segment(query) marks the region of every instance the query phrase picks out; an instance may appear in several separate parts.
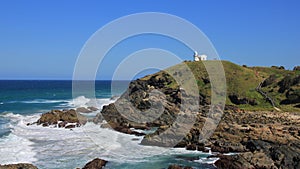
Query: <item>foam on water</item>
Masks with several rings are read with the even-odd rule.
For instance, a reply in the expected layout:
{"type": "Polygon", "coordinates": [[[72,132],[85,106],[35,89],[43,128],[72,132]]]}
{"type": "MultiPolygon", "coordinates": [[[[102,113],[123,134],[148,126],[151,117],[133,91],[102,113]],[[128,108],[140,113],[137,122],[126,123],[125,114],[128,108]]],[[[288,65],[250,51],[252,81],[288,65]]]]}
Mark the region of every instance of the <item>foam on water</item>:
{"type": "MultiPolygon", "coordinates": [[[[7,112],[4,116],[11,119],[11,123],[10,127],[13,131],[10,135],[0,139],[0,164],[25,162],[32,163],[41,168],[71,168],[82,167],[88,161],[97,157],[113,162],[110,164],[128,164],[150,162],[150,158],[159,160],[161,156],[169,156],[178,154],[182,155],[186,154],[203,155],[203,153],[196,151],[188,151],[184,149],[171,149],[159,147],[147,146],[143,146],[139,144],[142,139],[142,137],[120,133],[110,129],[100,128],[99,126],[92,123],[87,123],[85,126],[78,128],[71,129],[44,127],[35,125],[28,126],[25,124],[35,122],[40,116],[39,114],[28,116],[24,116],[7,112]]],[[[205,161],[204,160],[195,162],[214,163],[211,161],[205,161]]]]}
{"type": "MultiPolygon", "coordinates": [[[[14,126],[21,121],[23,121],[24,117],[24,116],[17,114],[10,113],[7,113],[0,115],[5,118],[9,118],[12,122],[8,124],[7,128],[11,128],[12,132],[8,136],[4,136],[6,137],[0,139],[0,163],[2,164],[21,163],[30,162],[28,163],[33,163],[38,160],[35,158],[36,154],[32,146],[34,143],[28,139],[24,137],[17,135],[19,134],[14,133],[14,126]]],[[[27,119],[35,118],[37,117],[29,116],[28,115],[27,119]]]]}
{"type": "Polygon", "coordinates": [[[94,99],[87,98],[83,96],[80,96],[73,99],[69,100],[68,100],[64,103],[62,103],[55,107],[67,107],[71,108],[86,107],[95,107],[99,109],[102,109],[103,106],[114,102],[117,98],[112,99],[108,98],[94,99]]]}

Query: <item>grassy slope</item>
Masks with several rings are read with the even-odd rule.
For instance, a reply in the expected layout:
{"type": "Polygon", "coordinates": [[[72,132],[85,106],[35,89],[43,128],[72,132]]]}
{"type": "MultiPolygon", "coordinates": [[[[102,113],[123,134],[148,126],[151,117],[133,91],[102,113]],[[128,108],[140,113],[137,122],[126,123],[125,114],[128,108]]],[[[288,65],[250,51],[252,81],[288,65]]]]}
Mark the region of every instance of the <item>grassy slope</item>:
{"type": "MultiPolygon", "coordinates": [[[[265,98],[254,89],[264,80],[271,75],[276,75],[276,82],[269,86],[263,88],[264,93],[265,92],[275,100],[276,106],[285,111],[300,111],[300,109],[294,107],[294,105],[280,105],[280,102],[286,98],[286,92],[282,93],[278,92],[279,87],[278,82],[288,75],[295,76],[300,74],[300,71],[292,71],[274,68],[262,67],[245,67],[237,65],[228,61],[222,61],[225,73],[227,84],[227,96],[234,94],[241,98],[254,99],[258,105],[253,106],[246,104],[235,105],[243,109],[250,110],[274,110],[271,104],[265,100],[265,98]]],[[[194,75],[198,85],[199,89],[199,93],[208,97],[209,99],[211,91],[210,88],[211,87],[210,83],[205,83],[205,79],[209,79],[208,74],[203,63],[201,62],[184,62],[192,71],[194,75]]],[[[188,71],[183,64],[179,64],[174,66],[167,69],[167,73],[168,71],[171,76],[174,76],[175,72],[183,72],[188,71]]],[[[179,86],[177,84],[174,80],[168,87],[174,88],[179,86]]],[[[155,74],[159,79],[161,77],[163,72],[159,72],[155,74]]],[[[233,105],[233,103],[227,98],[226,104],[233,105]]],[[[149,79],[152,76],[150,75],[143,78],[145,80],[149,79]]],[[[179,78],[183,81],[186,80],[184,75],[179,78]]],[[[207,62],[217,62],[215,61],[204,61],[207,62]]],[[[298,84],[299,90],[300,88],[298,84]]]]}

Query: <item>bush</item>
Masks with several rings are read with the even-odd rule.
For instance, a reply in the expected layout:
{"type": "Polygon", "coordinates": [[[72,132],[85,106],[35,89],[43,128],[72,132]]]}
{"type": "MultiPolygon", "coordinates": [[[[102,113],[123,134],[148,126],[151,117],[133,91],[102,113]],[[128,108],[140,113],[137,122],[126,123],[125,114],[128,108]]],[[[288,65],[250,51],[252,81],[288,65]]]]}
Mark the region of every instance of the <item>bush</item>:
{"type": "Polygon", "coordinates": [[[285,76],[278,84],[280,87],[279,92],[282,93],[283,93],[287,90],[293,85],[293,81],[292,77],[288,75],[289,76],[285,76]]]}
{"type": "Polygon", "coordinates": [[[262,87],[265,87],[270,85],[276,81],[276,75],[271,75],[262,83],[262,87]]]}
{"type": "Polygon", "coordinates": [[[293,70],[296,71],[300,71],[300,66],[295,66],[293,70]]]}

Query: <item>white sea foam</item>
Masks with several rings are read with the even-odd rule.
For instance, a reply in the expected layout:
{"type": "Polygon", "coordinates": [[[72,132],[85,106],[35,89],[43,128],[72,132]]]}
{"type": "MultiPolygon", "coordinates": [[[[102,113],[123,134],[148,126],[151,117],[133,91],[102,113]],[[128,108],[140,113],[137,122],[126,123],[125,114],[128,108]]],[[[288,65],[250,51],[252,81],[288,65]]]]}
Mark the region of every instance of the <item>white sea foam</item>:
{"type": "Polygon", "coordinates": [[[32,116],[27,116],[27,117],[17,114],[9,113],[5,113],[1,115],[1,116],[5,118],[9,118],[12,122],[6,127],[11,128],[12,132],[8,136],[4,136],[6,137],[0,139],[0,163],[2,164],[15,163],[22,163],[26,162],[33,163],[38,160],[35,158],[36,152],[34,151],[32,146],[34,143],[27,138],[21,136],[14,132],[15,128],[14,128],[16,123],[18,126],[19,122],[26,123],[26,121],[30,121],[31,119],[35,119],[39,116],[38,115],[32,116]]]}
{"type": "MultiPolygon", "coordinates": [[[[0,164],[27,162],[35,164],[40,168],[57,168],[58,166],[61,168],[72,168],[81,167],[88,161],[97,157],[116,163],[137,163],[149,160],[152,157],[162,155],[187,154],[199,154],[200,157],[204,153],[197,151],[188,151],[184,149],[170,149],[166,148],[140,145],[142,138],[133,135],[129,135],[117,132],[111,129],[100,128],[99,126],[92,123],[88,123],[83,127],[71,129],[43,127],[42,126],[32,125],[27,126],[27,124],[37,121],[41,114],[29,115],[25,116],[18,114],[7,113],[0,115],[11,120],[10,125],[11,131],[10,135],[0,139],[0,164]]],[[[68,104],[78,107],[85,105],[85,107],[90,106],[91,100],[82,96],[71,101],[68,101],[68,104]]],[[[102,108],[103,105],[108,104],[114,101],[110,99],[97,99],[97,108],[102,108]]],[[[213,163],[212,160],[201,159],[195,162],[204,163],[213,163]]]]}
{"type": "Polygon", "coordinates": [[[0,139],[0,163],[2,164],[21,163],[33,163],[38,160],[35,157],[36,154],[32,147],[33,143],[27,139],[18,136],[14,134],[10,134],[10,135],[5,137],[4,139],[0,139]]]}
{"type": "Polygon", "coordinates": [[[102,109],[103,106],[114,102],[116,100],[114,99],[107,98],[97,99],[93,99],[87,98],[83,96],[79,96],[67,102],[69,103],[65,104],[66,106],[74,108],[83,107],[95,107],[101,109],[102,109]]]}
{"type": "Polygon", "coordinates": [[[198,162],[204,164],[202,163],[207,164],[213,164],[218,160],[220,159],[218,158],[201,158],[198,160],[194,160],[194,162],[198,162]]]}

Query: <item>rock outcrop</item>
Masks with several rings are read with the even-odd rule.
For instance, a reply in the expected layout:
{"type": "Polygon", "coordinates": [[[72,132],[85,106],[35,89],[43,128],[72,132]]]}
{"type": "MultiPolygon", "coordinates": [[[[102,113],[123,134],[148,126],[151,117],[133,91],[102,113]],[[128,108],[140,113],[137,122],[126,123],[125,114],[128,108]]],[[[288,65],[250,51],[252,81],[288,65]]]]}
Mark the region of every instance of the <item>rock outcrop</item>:
{"type": "Polygon", "coordinates": [[[300,139],[299,135],[300,127],[300,115],[297,113],[275,112],[252,112],[242,111],[238,112],[230,110],[232,111],[226,111],[223,118],[214,134],[210,139],[212,151],[224,153],[235,152],[239,152],[239,155],[227,156],[220,156],[220,160],[215,163],[218,168],[297,168],[300,162],[296,160],[300,158],[300,139]]]}
{"type": "Polygon", "coordinates": [[[69,110],[62,110],[64,111],[58,110],[53,110],[42,115],[38,121],[36,123],[45,127],[51,125],[53,125],[60,128],[71,128],[78,127],[82,125],[86,124],[87,120],[88,119],[84,116],[76,112],[75,110],[71,109],[69,110]]]}
{"type": "Polygon", "coordinates": [[[38,169],[37,167],[31,164],[23,163],[19,163],[21,164],[12,164],[4,165],[0,165],[0,169],[38,169]]]}
{"type": "Polygon", "coordinates": [[[82,169],[102,169],[107,163],[107,161],[97,158],[87,163],[82,169]]]}

